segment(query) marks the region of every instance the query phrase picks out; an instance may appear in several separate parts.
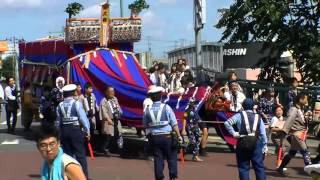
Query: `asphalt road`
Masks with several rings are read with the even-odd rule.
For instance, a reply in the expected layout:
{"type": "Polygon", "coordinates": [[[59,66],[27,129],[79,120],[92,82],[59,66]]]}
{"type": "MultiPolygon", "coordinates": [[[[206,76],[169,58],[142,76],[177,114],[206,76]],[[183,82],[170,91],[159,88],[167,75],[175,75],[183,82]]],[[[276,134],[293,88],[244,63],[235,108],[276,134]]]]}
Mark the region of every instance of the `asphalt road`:
{"type": "MultiPolygon", "coordinates": [[[[33,132],[23,132],[19,123],[17,131],[15,135],[7,134],[5,129],[4,116],[2,116],[0,123],[0,180],[25,180],[40,179],[39,170],[41,162],[41,158],[36,148],[33,138],[33,132]]],[[[96,157],[93,161],[88,158],[90,178],[94,180],[149,180],[153,179],[153,161],[143,158],[143,141],[135,136],[129,128],[125,137],[125,146],[126,150],[124,158],[114,153],[111,157],[96,157]]],[[[238,179],[238,174],[236,164],[235,155],[229,152],[228,148],[220,138],[212,135],[209,139],[208,148],[210,152],[208,157],[204,157],[205,162],[199,163],[190,161],[191,158],[188,154],[184,165],[179,161],[179,179],[184,180],[196,180],[194,179],[209,180],[215,179],[220,180],[229,180],[238,179]]],[[[295,158],[288,166],[289,176],[285,177],[280,176],[275,171],[275,157],[272,155],[268,155],[265,161],[267,179],[311,179],[303,172],[303,160],[299,157],[295,158]]],[[[40,123],[35,123],[32,128],[34,131],[40,123]]],[[[311,140],[314,145],[318,145],[316,140],[311,140]]],[[[168,180],[168,172],[166,169],[165,174],[168,180]]],[[[254,180],[254,174],[252,169],[251,176],[254,180]]]]}

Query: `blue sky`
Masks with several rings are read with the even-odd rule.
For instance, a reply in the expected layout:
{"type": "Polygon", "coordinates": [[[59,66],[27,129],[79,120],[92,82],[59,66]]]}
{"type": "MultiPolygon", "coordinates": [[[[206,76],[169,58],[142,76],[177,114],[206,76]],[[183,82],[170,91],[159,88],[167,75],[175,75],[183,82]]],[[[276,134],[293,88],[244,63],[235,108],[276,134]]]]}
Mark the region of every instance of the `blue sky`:
{"type": "MultiPolygon", "coordinates": [[[[104,0],[0,0],[0,40],[14,36],[30,41],[47,36],[52,32],[57,32],[61,31],[65,23],[65,19],[67,15],[64,11],[68,3],[76,1],[82,4],[86,8],[78,17],[99,17],[99,4],[104,0]]],[[[150,9],[142,11],[141,15],[143,22],[143,36],[141,42],[135,44],[135,50],[139,52],[147,50],[147,37],[150,36],[151,42],[151,46],[153,54],[158,57],[164,55],[166,51],[183,44],[188,45],[194,40],[193,21],[193,0],[146,0],[150,5],[150,9]]],[[[217,13],[217,9],[229,7],[233,0],[207,0],[207,21],[202,34],[202,40],[207,41],[219,41],[222,31],[212,27],[217,23],[219,16],[217,13]]],[[[119,3],[120,0],[110,0],[111,4],[111,16],[116,17],[120,16],[119,3]]],[[[124,0],[125,15],[129,16],[128,4],[135,0],[124,0]]],[[[53,33],[50,35],[57,35],[53,33]]]]}

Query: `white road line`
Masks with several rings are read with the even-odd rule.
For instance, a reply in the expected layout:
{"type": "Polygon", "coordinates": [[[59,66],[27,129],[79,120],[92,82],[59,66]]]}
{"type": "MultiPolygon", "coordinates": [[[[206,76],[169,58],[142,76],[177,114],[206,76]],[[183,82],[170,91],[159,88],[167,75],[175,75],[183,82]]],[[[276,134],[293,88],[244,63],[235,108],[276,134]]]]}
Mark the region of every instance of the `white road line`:
{"type": "Polygon", "coordinates": [[[17,139],[13,140],[10,140],[12,141],[6,140],[1,143],[1,145],[14,145],[19,144],[19,140],[17,139]]]}
{"type": "MultiPolygon", "coordinates": [[[[0,125],[6,125],[7,124],[6,121],[4,121],[0,123],[0,125]]],[[[18,112],[17,115],[18,117],[21,116],[21,112],[18,112]]],[[[13,118],[11,116],[10,120],[12,121],[13,118]]]]}

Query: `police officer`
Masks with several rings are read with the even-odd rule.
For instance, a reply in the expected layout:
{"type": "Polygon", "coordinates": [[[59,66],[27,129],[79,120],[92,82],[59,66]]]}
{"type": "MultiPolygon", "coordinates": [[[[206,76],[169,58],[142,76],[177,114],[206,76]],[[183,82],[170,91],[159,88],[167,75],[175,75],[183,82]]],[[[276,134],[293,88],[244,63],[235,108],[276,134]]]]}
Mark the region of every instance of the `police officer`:
{"type": "Polygon", "coordinates": [[[264,180],[266,179],[263,161],[263,154],[267,152],[267,140],[264,123],[259,115],[253,112],[254,103],[252,99],[248,98],[243,101],[242,106],[244,110],[228,119],[224,124],[229,133],[234,137],[238,139],[237,142],[236,156],[237,160],[239,176],[240,180],[249,180],[250,161],[251,161],[256,175],[256,180],[264,180]],[[239,128],[239,132],[236,132],[233,127],[235,124],[238,130],[239,128]]]}
{"type": "Polygon", "coordinates": [[[164,178],[163,172],[164,164],[164,159],[167,159],[169,171],[170,180],[173,180],[177,178],[177,151],[176,147],[172,146],[174,144],[171,132],[174,131],[176,134],[180,142],[182,142],[182,138],[180,135],[178,126],[177,121],[172,109],[167,105],[161,102],[161,94],[164,90],[164,88],[158,86],[151,88],[148,92],[153,102],[153,105],[147,107],[144,113],[143,120],[143,125],[148,131],[149,142],[150,142],[153,149],[154,161],[154,171],[156,180],[163,180],[164,178]]]}
{"type": "Polygon", "coordinates": [[[63,91],[64,101],[59,104],[57,108],[57,112],[56,125],[60,129],[61,133],[61,141],[64,152],[69,155],[76,158],[81,165],[86,177],[88,177],[88,173],[86,155],[86,150],[84,144],[84,136],[89,142],[90,138],[90,126],[85,112],[80,102],[74,99],[76,91],[76,85],[72,84],[68,84],[62,88],[63,91]],[[83,127],[84,133],[82,130],[83,127]]]}

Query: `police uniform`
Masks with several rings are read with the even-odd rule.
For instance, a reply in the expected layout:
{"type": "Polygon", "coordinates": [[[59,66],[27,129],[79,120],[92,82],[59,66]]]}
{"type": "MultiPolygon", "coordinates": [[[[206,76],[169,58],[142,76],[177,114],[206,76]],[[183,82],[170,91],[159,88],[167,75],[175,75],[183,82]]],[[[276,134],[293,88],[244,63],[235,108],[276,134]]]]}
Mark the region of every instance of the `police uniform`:
{"type": "MultiPolygon", "coordinates": [[[[57,110],[56,126],[60,129],[61,133],[61,141],[62,147],[65,153],[71,156],[76,158],[76,159],[81,165],[86,177],[88,177],[88,173],[86,156],[86,152],[84,138],[85,134],[90,136],[90,126],[85,112],[80,102],[75,100],[73,96],[70,96],[65,98],[63,102],[58,105],[57,110]],[[84,133],[82,130],[83,127],[84,133]]],[[[70,84],[63,87],[62,90],[65,92],[71,92],[76,90],[76,85],[70,84]]]]}
{"type": "MultiPolygon", "coordinates": [[[[149,141],[153,150],[154,160],[154,171],[156,180],[160,180],[164,179],[163,171],[164,165],[164,159],[167,159],[170,179],[174,179],[177,178],[177,149],[172,147],[172,137],[171,133],[173,129],[173,127],[177,125],[177,121],[172,109],[167,105],[158,101],[152,104],[152,105],[147,107],[144,113],[143,119],[143,123],[144,127],[148,130],[149,141]]],[[[164,90],[162,87],[155,87],[148,91],[149,94],[155,93],[159,93],[164,90]]]]}
{"type": "Polygon", "coordinates": [[[252,111],[254,104],[252,99],[245,99],[242,106],[246,110],[238,113],[233,116],[224,123],[225,126],[229,133],[238,139],[236,154],[237,163],[239,175],[240,180],[249,180],[250,160],[252,163],[253,169],[255,170],[256,178],[258,180],[264,180],[266,179],[263,161],[264,157],[263,153],[267,152],[267,139],[264,124],[260,116],[252,111]],[[247,140],[253,137],[258,137],[253,141],[250,145],[247,140]],[[236,132],[233,127],[235,125],[239,131],[236,132]],[[241,142],[246,145],[242,146],[241,142]],[[252,148],[246,148],[250,146],[252,148]]]}
{"type": "MultiPolygon", "coordinates": [[[[188,148],[193,154],[193,160],[195,160],[195,157],[198,156],[199,152],[200,139],[201,135],[200,130],[198,123],[201,121],[199,116],[195,110],[194,107],[189,107],[186,112],[185,114],[186,120],[186,132],[189,140],[189,144],[188,148]]],[[[194,106],[190,104],[189,104],[189,106],[194,106]]],[[[190,103],[195,103],[191,101],[190,103]]]]}

